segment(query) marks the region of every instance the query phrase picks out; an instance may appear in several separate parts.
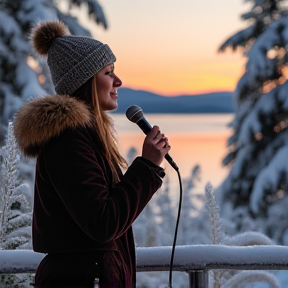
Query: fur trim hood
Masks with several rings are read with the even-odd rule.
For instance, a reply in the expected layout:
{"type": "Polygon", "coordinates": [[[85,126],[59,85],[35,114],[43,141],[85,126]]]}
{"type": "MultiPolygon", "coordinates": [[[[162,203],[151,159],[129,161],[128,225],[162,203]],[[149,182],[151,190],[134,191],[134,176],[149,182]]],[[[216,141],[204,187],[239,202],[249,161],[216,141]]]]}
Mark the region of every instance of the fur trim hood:
{"type": "Polygon", "coordinates": [[[41,148],[47,141],[61,133],[65,128],[71,128],[91,126],[92,120],[92,114],[86,105],[82,102],[72,97],[59,95],[55,95],[51,96],[48,96],[37,98],[25,104],[19,111],[16,116],[14,123],[14,131],[16,140],[21,150],[25,156],[32,157],[36,157],[39,153],[41,148]]]}

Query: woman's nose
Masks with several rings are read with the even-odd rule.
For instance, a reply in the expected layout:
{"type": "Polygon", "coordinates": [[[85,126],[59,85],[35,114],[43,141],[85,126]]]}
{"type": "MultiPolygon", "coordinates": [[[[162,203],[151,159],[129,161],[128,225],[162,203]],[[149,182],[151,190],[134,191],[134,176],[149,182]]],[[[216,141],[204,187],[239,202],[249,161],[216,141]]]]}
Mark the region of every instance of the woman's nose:
{"type": "Polygon", "coordinates": [[[118,76],[114,75],[114,79],[113,86],[116,87],[120,87],[122,85],[122,81],[121,80],[118,76]]]}

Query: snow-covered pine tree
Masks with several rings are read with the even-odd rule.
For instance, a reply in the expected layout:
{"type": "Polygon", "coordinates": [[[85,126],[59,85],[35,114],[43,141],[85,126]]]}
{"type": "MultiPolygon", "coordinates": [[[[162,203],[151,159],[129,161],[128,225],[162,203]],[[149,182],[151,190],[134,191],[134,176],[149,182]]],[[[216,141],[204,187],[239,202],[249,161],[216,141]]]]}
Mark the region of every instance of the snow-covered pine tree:
{"type": "Polygon", "coordinates": [[[242,20],[248,20],[251,25],[230,37],[220,48],[221,52],[232,46],[232,50],[243,49],[247,61],[244,74],[239,81],[234,93],[236,112],[232,124],[233,134],[227,141],[229,152],[223,161],[223,165],[230,165],[231,169],[229,174],[218,189],[218,194],[223,217],[229,217],[235,224],[235,231],[254,230],[259,230],[274,239],[277,243],[288,244],[288,212],[286,207],[288,187],[288,167],[287,163],[288,153],[288,97],[287,64],[288,31],[287,0],[250,0],[252,6],[251,11],[242,15],[242,20]]]}
{"type": "Polygon", "coordinates": [[[9,121],[8,137],[5,145],[0,150],[1,163],[0,172],[0,249],[17,249],[32,248],[31,241],[31,225],[32,221],[31,210],[31,195],[29,187],[27,184],[19,182],[18,177],[18,170],[17,165],[19,161],[20,157],[19,158],[20,152],[17,146],[13,128],[13,123],[9,121]]]}
{"type": "MultiPolygon", "coordinates": [[[[31,209],[32,205],[31,188],[25,183],[21,183],[18,178],[18,167],[17,167],[20,157],[13,131],[13,124],[11,121],[9,125],[6,145],[0,148],[0,249],[32,249],[31,238],[31,224],[32,220],[31,209]]],[[[23,288],[31,287],[31,274],[4,274],[0,276],[0,287],[23,288]]]]}
{"type": "MultiPolygon", "coordinates": [[[[3,145],[9,121],[27,99],[33,98],[54,92],[49,71],[45,62],[42,58],[37,57],[33,51],[28,38],[32,26],[39,21],[43,21],[59,19],[65,23],[69,28],[70,32],[75,35],[79,34],[89,36],[90,32],[79,24],[77,18],[69,14],[71,10],[67,9],[64,12],[57,7],[64,1],[56,0],[0,0],[0,100],[0,145],[3,145]]],[[[101,7],[97,0],[69,0],[65,2],[72,6],[81,7],[86,4],[89,16],[94,19],[97,24],[107,28],[107,22],[105,16],[101,7]]],[[[21,159],[20,172],[27,178],[32,178],[33,174],[32,169],[34,166],[26,160],[21,159]]]]}

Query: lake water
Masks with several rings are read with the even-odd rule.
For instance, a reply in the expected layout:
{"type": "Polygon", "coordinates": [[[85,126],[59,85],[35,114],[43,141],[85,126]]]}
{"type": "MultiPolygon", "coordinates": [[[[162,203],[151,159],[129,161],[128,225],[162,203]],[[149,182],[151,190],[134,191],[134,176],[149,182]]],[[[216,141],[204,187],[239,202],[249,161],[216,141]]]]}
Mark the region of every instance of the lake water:
{"type": "MultiPolygon", "coordinates": [[[[233,114],[145,114],[147,121],[152,125],[158,125],[163,133],[169,138],[169,142],[172,148],[169,153],[178,166],[182,178],[189,177],[192,169],[195,165],[200,165],[201,171],[201,180],[196,187],[199,192],[204,191],[205,184],[210,181],[213,187],[217,187],[224,179],[228,173],[228,168],[222,167],[221,163],[223,158],[228,151],[226,147],[226,142],[232,131],[226,126],[233,120],[233,114]]],[[[125,115],[119,114],[112,114],[119,141],[119,147],[122,155],[126,157],[128,151],[132,146],[136,149],[139,155],[141,154],[143,140],[145,136],[138,126],[127,119],[125,115]]],[[[165,160],[162,165],[166,170],[172,181],[171,186],[178,190],[178,177],[176,173],[165,160]]]]}

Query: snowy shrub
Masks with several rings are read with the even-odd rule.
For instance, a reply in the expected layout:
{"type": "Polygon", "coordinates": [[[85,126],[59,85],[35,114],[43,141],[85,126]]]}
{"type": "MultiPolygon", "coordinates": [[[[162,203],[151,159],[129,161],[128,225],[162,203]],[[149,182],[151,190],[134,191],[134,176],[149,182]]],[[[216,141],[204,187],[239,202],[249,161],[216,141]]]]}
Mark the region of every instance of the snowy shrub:
{"type": "MultiPolygon", "coordinates": [[[[11,121],[9,124],[7,141],[5,146],[0,149],[1,164],[0,173],[0,249],[7,249],[11,250],[16,249],[31,249],[31,224],[32,220],[30,200],[31,194],[29,186],[24,183],[20,183],[17,177],[17,165],[19,161],[19,151],[15,139],[13,131],[13,125],[11,121]]],[[[31,275],[24,274],[10,275],[3,274],[0,278],[0,287],[13,287],[21,288],[30,287],[31,275]]]]}
{"type": "MultiPolygon", "coordinates": [[[[211,229],[211,235],[212,243],[216,245],[220,244],[237,246],[260,245],[274,245],[273,241],[264,234],[257,232],[247,232],[238,234],[232,237],[225,235],[221,221],[219,211],[219,207],[215,199],[214,191],[212,185],[208,182],[205,187],[206,203],[210,219],[211,229]]],[[[265,271],[247,271],[225,270],[210,270],[210,280],[209,287],[212,288],[242,288],[247,287],[246,285],[250,283],[266,283],[276,288],[279,287],[278,281],[273,274],[265,271]]]]}
{"type": "Polygon", "coordinates": [[[30,189],[27,184],[19,183],[17,176],[17,165],[19,161],[19,152],[14,135],[12,121],[9,124],[8,136],[6,146],[2,147],[0,151],[0,155],[2,156],[0,185],[0,248],[3,249],[31,248],[30,242],[31,238],[31,220],[32,222],[31,208],[29,204],[30,189]]]}

